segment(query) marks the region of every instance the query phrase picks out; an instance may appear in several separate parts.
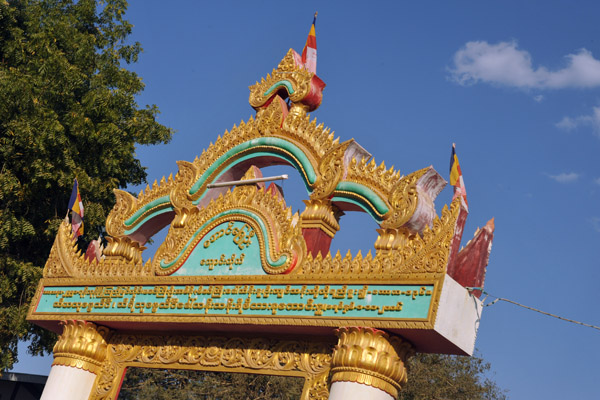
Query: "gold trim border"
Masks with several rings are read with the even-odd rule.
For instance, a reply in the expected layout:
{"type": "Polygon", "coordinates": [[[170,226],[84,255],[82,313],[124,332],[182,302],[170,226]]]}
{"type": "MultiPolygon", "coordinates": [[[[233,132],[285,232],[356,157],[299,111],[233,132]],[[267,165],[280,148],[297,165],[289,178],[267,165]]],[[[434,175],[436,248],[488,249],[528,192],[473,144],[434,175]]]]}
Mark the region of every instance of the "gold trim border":
{"type": "Polygon", "coordinates": [[[108,347],[107,356],[96,378],[89,400],[116,400],[122,379],[127,367],[178,369],[241,373],[251,373],[284,376],[305,377],[305,383],[300,400],[326,400],[329,394],[328,383],[334,341],[306,340],[304,341],[235,336],[179,336],[141,335],[126,333],[117,333],[112,336],[108,347]]]}
{"type": "Polygon", "coordinates": [[[59,321],[71,318],[102,322],[172,322],[198,324],[256,325],[302,326],[311,327],[337,328],[341,326],[362,326],[383,329],[419,329],[432,330],[435,323],[445,274],[425,274],[420,278],[411,274],[407,276],[383,277],[360,280],[360,281],[349,280],[330,282],[308,279],[304,276],[285,275],[273,276],[254,276],[255,280],[246,280],[244,276],[236,276],[234,282],[226,277],[151,277],[136,279],[96,279],[92,280],[65,278],[42,278],[31,304],[28,316],[28,321],[59,321]],[[180,315],[150,315],[143,313],[112,314],[108,315],[97,313],[56,313],[36,312],[35,310],[45,287],[64,286],[158,285],[162,286],[177,285],[208,285],[229,284],[250,285],[259,283],[275,285],[299,284],[340,285],[348,284],[387,285],[399,284],[414,285],[434,285],[427,318],[404,320],[366,317],[360,318],[349,317],[275,316],[200,315],[196,314],[180,315]]]}

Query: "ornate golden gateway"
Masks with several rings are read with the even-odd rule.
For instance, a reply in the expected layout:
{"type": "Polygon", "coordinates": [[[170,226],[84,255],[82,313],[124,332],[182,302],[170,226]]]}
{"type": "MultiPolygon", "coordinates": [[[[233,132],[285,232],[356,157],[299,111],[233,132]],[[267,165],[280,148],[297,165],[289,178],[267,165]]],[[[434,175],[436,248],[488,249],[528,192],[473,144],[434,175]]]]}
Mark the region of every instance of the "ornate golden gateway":
{"type": "Polygon", "coordinates": [[[470,354],[474,341],[472,310],[467,311],[471,331],[464,340],[447,321],[463,318],[468,293],[446,273],[455,260],[466,215],[458,199],[436,216],[434,200],[446,183],[431,166],[405,176],[396,170],[377,163],[354,139],[342,142],[307,114],[320,106],[324,84],[317,76],[297,64],[298,54],[290,49],[275,71],[251,87],[250,102],[257,115],[225,132],[193,162],[180,161],[177,176],[162,179],[136,196],[115,189],[116,203],[106,221],[108,245],[100,258],[88,260],[78,251],[67,220],[60,226],[27,319],[59,333],[61,320],[65,327],[55,350],[55,365],[84,369],[97,375],[91,399],[114,399],[126,367],[175,368],[299,376],[306,378],[302,399],[325,399],[328,395],[328,382],[351,381],[376,387],[395,397],[406,378],[404,362],[415,350],[470,354]],[[339,219],[352,210],[369,213],[379,226],[374,253],[329,253],[329,242],[340,228],[339,219]],[[261,175],[260,167],[285,164],[298,170],[307,190],[306,208],[301,214],[292,212],[275,185],[248,184],[261,175]],[[152,260],[142,261],[145,242],[166,225],[170,230],[152,260]],[[240,180],[232,189],[210,186],[215,183],[240,180]],[[276,334],[294,332],[296,339],[278,339],[276,334]],[[392,360],[370,363],[371,348],[377,348],[377,360],[392,360]],[[336,331],[339,339],[334,355],[332,337],[336,331]],[[175,326],[179,335],[170,335],[175,326]]]}

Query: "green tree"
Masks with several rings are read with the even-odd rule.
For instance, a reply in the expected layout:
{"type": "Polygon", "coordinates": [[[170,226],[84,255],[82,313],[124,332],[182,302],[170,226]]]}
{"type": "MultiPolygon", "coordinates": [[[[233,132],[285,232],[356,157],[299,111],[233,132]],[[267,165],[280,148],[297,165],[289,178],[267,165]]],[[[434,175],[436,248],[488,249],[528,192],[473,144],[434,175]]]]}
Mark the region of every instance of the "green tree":
{"type": "MultiPolygon", "coordinates": [[[[303,380],[297,378],[210,372],[132,368],[127,371],[118,400],[174,400],[203,399],[208,400],[231,399],[237,400],[254,399],[271,399],[288,400],[299,399],[303,388],[303,380]]],[[[399,400],[506,400],[506,395],[488,375],[490,371],[490,364],[478,357],[470,357],[429,354],[418,354],[409,361],[409,381],[400,393],[399,400]]]]}
{"type": "Polygon", "coordinates": [[[101,226],[114,202],[113,188],[142,183],[146,177],[145,169],[135,155],[135,146],[168,143],[173,132],[156,121],[158,110],[154,105],[140,108],[134,97],[145,88],[137,73],[125,69],[124,65],[136,62],[142,49],[139,43],[126,42],[133,26],[123,18],[128,3],[124,0],[106,0],[100,3],[93,0],[0,0],[0,349],[0,370],[9,369],[17,359],[17,345],[20,340],[32,340],[29,350],[34,355],[51,349],[54,339],[51,335],[25,322],[25,318],[30,300],[35,290],[59,224],[66,214],[73,179],[77,176],[85,208],[86,240],[98,235],[96,227],[101,226]]]}
{"type": "Polygon", "coordinates": [[[208,400],[235,399],[267,400],[271,399],[286,400],[298,400],[303,390],[304,379],[296,377],[273,376],[254,374],[176,370],[129,368],[119,394],[118,400],[142,400],[146,399],[159,400],[180,400],[203,399],[208,400]]]}
{"type": "Polygon", "coordinates": [[[434,354],[418,354],[409,361],[409,379],[407,384],[400,393],[399,400],[506,400],[506,394],[489,376],[491,365],[478,357],[454,356],[434,354]]]}

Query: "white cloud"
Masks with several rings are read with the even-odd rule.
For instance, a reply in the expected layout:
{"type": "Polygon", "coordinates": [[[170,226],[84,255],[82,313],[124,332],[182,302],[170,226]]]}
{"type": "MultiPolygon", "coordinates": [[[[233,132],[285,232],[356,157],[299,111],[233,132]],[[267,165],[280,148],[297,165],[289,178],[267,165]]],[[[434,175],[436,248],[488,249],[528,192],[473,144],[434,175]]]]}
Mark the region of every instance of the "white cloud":
{"type": "Polygon", "coordinates": [[[562,173],[557,175],[553,175],[547,174],[546,175],[553,180],[559,183],[570,183],[574,182],[578,179],[580,175],[576,173],[572,172],[570,173],[562,173]]]}
{"type": "Polygon", "coordinates": [[[589,115],[583,115],[575,117],[563,117],[562,120],[554,125],[559,128],[567,131],[571,131],[576,129],[580,127],[591,127],[596,133],[596,134],[600,135],[600,106],[596,107],[593,107],[593,112],[589,115]]]}
{"type": "Polygon", "coordinates": [[[534,101],[538,102],[538,103],[544,100],[544,96],[542,95],[537,95],[533,97],[534,101]]]}
{"type": "Polygon", "coordinates": [[[491,44],[485,41],[473,41],[465,44],[465,46],[457,51],[454,56],[454,66],[450,69],[451,79],[463,85],[473,84],[481,82],[527,89],[535,88],[539,89],[580,88],[587,88],[600,86],[600,60],[595,59],[590,51],[583,49],[574,54],[566,55],[566,67],[553,71],[541,66],[534,69],[531,56],[527,51],[518,49],[516,41],[491,44]]]}

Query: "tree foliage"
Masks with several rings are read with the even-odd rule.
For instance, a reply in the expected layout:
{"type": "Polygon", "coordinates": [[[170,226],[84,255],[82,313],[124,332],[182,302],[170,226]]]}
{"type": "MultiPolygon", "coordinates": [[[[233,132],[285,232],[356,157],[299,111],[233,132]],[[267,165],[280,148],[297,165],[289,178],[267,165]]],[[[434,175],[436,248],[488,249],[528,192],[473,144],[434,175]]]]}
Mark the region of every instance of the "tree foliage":
{"type": "Polygon", "coordinates": [[[102,225],[114,202],[113,188],[145,182],[146,172],[135,155],[135,146],[165,143],[171,139],[172,131],[156,122],[157,106],[139,107],[134,97],[144,89],[140,76],[122,66],[138,61],[141,44],[125,42],[133,27],[123,18],[127,5],[126,0],[106,0],[100,3],[93,0],[0,0],[0,349],[0,371],[11,367],[16,360],[18,340],[31,339],[30,351],[35,354],[51,349],[53,341],[49,335],[25,322],[28,305],[35,290],[59,224],[66,214],[73,179],[77,176],[85,208],[85,224],[87,241],[98,235],[95,227],[102,225]]]}
{"type": "MultiPolygon", "coordinates": [[[[287,400],[300,399],[305,380],[297,378],[227,373],[217,373],[196,371],[131,368],[127,371],[118,400],[179,400],[198,399],[211,400],[230,399],[234,400],[251,399],[274,399],[287,400]]],[[[488,376],[491,366],[480,358],[429,354],[418,354],[409,361],[409,381],[400,393],[399,400],[506,400],[506,394],[488,376]]]]}
{"type": "Polygon", "coordinates": [[[298,400],[301,395],[304,383],[304,379],[296,377],[270,376],[266,375],[235,373],[152,369],[132,368],[127,371],[125,379],[118,397],[119,400],[142,400],[146,399],[159,400],[196,400],[241,399],[264,400],[274,399],[285,400],[298,400]]]}
{"type": "Polygon", "coordinates": [[[418,354],[409,361],[409,379],[407,384],[400,393],[399,400],[506,400],[506,395],[489,376],[491,365],[478,357],[454,356],[435,354],[418,354]]]}

